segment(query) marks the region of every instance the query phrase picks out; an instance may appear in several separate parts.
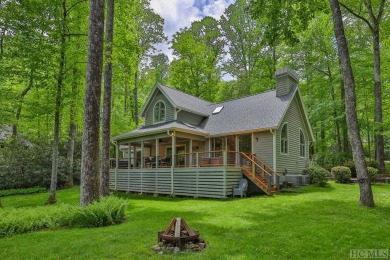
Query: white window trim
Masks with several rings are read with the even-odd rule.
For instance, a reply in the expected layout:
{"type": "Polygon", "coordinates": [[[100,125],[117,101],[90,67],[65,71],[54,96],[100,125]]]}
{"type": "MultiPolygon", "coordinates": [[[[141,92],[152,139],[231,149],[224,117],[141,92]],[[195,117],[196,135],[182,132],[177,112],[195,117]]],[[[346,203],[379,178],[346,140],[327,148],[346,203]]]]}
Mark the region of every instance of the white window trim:
{"type": "Polygon", "coordinates": [[[300,158],[306,158],[307,151],[306,150],[306,145],[307,147],[306,141],[306,137],[304,132],[301,127],[299,130],[299,154],[300,158]],[[301,152],[301,141],[300,136],[301,138],[301,132],[303,136],[304,146],[304,154],[302,157],[301,152]]]}
{"type": "Polygon", "coordinates": [[[166,105],[164,101],[160,100],[156,102],[153,107],[153,124],[156,124],[166,122],[166,116],[167,118],[166,111],[166,105]],[[157,104],[158,104],[161,103],[164,105],[164,120],[156,121],[155,120],[155,109],[157,104]]]}
{"type": "Polygon", "coordinates": [[[286,121],[282,126],[280,132],[280,147],[279,151],[281,155],[288,155],[289,153],[289,137],[288,130],[289,126],[288,128],[288,124],[286,121]],[[287,143],[287,153],[282,152],[282,135],[283,129],[286,124],[287,130],[287,139],[286,137],[287,143]]]}

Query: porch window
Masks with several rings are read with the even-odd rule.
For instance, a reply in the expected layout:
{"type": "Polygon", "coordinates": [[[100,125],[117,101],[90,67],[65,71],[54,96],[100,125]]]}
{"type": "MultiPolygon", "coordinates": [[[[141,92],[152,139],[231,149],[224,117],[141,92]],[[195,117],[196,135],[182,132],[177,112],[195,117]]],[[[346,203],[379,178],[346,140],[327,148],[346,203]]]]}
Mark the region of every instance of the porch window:
{"type": "Polygon", "coordinates": [[[281,135],[281,153],[286,154],[288,153],[288,140],[287,127],[287,123],[285,123],[282,128],[281,135]]]}
{"type": "Polygon", "coordinates": [[[159,101],[155,104],[154,108],[154,112],[153,121],[155,123],[165,122],[166,116],[166,110],[165,103],[163,101],[159,101]]]}
{"type": "Polygon", "coordinates": [[[305,157],[305,140],[304,135],[302,130],[300,130],[300,155],[301,157],[305,157]]]}

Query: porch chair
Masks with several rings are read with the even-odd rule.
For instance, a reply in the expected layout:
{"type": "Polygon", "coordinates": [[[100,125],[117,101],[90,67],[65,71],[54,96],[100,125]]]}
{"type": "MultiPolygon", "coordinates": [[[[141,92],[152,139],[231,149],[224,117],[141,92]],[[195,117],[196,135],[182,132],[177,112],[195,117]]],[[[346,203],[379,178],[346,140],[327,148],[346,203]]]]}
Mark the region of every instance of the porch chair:
{"type": "Polygon", "coordinates": [[[232,196],[233,198],[237,195],[238,195],[242,198],[244,195],[246,198],[246,192],[248,188],[248,184],[247,180],[243,178],[244,179],[241,179],[238,186],[237,185],[233,186],[233,192],[232,196]]]}

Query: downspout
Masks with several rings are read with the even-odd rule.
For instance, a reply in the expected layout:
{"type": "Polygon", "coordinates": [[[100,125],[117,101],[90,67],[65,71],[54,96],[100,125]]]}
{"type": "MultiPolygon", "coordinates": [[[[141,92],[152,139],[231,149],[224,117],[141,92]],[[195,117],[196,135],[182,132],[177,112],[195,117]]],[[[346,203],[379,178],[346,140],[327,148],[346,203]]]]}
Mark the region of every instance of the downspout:
{"type": "Polygon", "coordinates": [[[119,161],[118,158],[119,153],[118,149],[119,150],[118,146],[117,141],[112,141],[112,145],[113,143],[115,147],[115,154],[116,152],[115,159],[115,163],[116,161],[115,168],[114,176],[115,184],[115,190],[117,190],[117,174],[119,161]]]}
{"type": "MultiPolygon", "coordinates": [[[[174,120],[177,120],[178,114],[182,109],[183,108],[180,108],[176,110],[175,109],[174,120]]],[[[169,133],[169,130],[168,131],[169,133]]]]}
{"type": "MultiPolygon", "coordinates": [[[[275,173],[276,171],[276,129],[270,129],[270,132],[273,136],[273,169],[275,173]]],[[[276,184],[276,175],[274,175],[274,181],[276,184]]]]}
{"type": "MultiPolygon", "coordinates": [[[[173,185],[174,177],[174,163],[173,156],[174,156],[172,152],[171,165],[171,191],[170,196],[173,196],[174,190],[174,183],[173,185]]],[[[172,137],[173,139],[175,135],[174,130],[172,134],[171,135],[170,130],[167,130],[167,134],[172,137]]],[[[172,151],[174,150],[173,148],[172,151]]]]}

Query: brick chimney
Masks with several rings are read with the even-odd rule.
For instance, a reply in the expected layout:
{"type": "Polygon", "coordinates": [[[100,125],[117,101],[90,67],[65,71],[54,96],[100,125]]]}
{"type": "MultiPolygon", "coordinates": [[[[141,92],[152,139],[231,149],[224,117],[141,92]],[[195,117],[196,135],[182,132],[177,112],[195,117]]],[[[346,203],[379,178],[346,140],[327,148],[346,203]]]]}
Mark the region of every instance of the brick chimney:
{"type": "Polygon", "coordinates": [[[276,84],[276,95],[277,97],[285,95],[289,93],[292,86],[297,86],[299,81],[299,78],[296,72],[288,67],[283,67],[285,68],[280,68],[276,70],[275,74],[276,84]]]}

